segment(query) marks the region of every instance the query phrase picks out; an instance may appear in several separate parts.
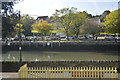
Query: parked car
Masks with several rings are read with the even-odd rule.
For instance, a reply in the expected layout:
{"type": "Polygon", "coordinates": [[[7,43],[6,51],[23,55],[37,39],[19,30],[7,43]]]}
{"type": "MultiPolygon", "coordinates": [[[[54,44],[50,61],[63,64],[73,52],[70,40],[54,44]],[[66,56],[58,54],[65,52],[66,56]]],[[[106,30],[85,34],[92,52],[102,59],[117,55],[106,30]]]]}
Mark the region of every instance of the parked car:
{"type": "Polygon", "coordinates": [[[0,41],[2,41],[2,38],[0,38],[0,41]]]}
{"type": "Polygon", "coordinates": [[[82,40],[87,39],[87,37],[82,35],[80,35],[80,37],[79,35],[77,39],[82,40]]]}
{"type": "Polygon", "coordinates": [[[24,40],[28,41],[32,41],[33,37],[34,36],[26,36],[26,39],[24,40]]]}
{"type": "Polygon", "coordinates": [[[115,39],[115,37],[111,35],[106,35],[105,38],[106,39],[108,40],[115,39]]]}
{"type": "Polygon", "coordinates": [[[51,38],[50,36],[46,36],[45,39],[46,40],[48,41],[52,39],[51,38]]]}
{"type": "Polygon", "coordinates": [[[98,36],[97,39],[102,40],[106,39],[105,38],[105,36],[98,36]]]}
{"type": "Polygon", "coordinates": [[[62,36],[61,35],[60,40],[67,40],[66,36],[62,36]]]}
{"type": "Polygon", "coordinates": [[[87,38],[93,38],[93,35],[86,35],[87,38]]]}
{"type": "Polygon", "coordinates": [[[57,37],[51,37],[51,40],[59,40],[61,38],[59,37],[55,36],[57,37]]]}
{"type": "Polygon", "coordinates": [[[38,41],[42,40],[42,37],[37,37],[37,41],[38,41]]]}
{"type": "Polygon", "coordinates": [[[73,40],[75,38],[72,36],[68,36],[69,41],[70,40],[73,40]]]}
{"type": "Polygon", "coordinates": [[[120,35],[116,35],[115,38],[119,40],[120,40],[120,35]]]}

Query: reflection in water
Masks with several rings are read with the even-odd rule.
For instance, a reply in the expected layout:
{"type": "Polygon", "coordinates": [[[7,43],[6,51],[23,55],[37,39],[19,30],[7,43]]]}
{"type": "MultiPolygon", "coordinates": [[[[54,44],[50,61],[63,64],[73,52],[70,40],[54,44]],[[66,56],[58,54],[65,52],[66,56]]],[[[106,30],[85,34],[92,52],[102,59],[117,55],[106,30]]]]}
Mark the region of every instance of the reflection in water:
{"type": "Polygon", "coordinates": [[[12,57],[14,61],[15,59],[14,55],[13,57],[12,57]]]}
{"type": "MultiPolygon", "coordinates": [[[[117,53],[118,52],[114,53],[116,52],[112,53],[106,53],[100,52],[102,53],[98,52],[62,52],[46,51],[42,52],[36,51],[22,51],[22,57],[23,61],[57,61],[72,60],[76,60],[85,61],[94,60],[92,61],[97,60],[118,60],[118,56],[117,55],[113,55],[117,53]]],[[[10,51],[2,55],[2,60],[5,61],[11,61],[9,60],[13,61],[14,60],[19,61],[19,51],[10,51]]]]}
{"type": "Polygon", "coordinates": [[[38,61],[37,57],[35,60],[32,61],[38,61]]]}
{"type": "Polygon", "coordinates": [[[10,59],[11,56],[10,55],[9,53],[7,58],[10,59]]]}
{"type": "Polygon", "coordinates": [[[50,59],[50,56],[48,56],[48,59],[50,59]]]}
{"type": "Polygon", "coordinates": [[[0,53],[0,61],[2,61],[2,55],[0,53]]]}

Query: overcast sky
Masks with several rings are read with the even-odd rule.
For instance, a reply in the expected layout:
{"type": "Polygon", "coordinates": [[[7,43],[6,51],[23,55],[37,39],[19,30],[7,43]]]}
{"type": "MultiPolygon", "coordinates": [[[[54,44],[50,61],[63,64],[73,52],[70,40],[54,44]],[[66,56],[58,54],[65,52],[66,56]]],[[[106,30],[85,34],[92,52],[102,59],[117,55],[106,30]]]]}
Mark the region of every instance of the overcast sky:
{"type": "Polygon", "coordinates": [[[98,15],[103,13],[103,11],[108,10],[112,11],[118,9],[118,1],[120,0],[23,0],[25,1],[21,2],[20,3],[15,5],[14,8],[16,10],[20,10],[22,14],[30,14],[36,16],[52,16],[52,15],[55,11],[55,9],[59,9],[58,10],[66,7],[67,9],[67,7],[71,8],[72,7],[76,7],[77,9],[77,11],[86,11],[90,14],[95,15],[97,14],[98,15]]]}

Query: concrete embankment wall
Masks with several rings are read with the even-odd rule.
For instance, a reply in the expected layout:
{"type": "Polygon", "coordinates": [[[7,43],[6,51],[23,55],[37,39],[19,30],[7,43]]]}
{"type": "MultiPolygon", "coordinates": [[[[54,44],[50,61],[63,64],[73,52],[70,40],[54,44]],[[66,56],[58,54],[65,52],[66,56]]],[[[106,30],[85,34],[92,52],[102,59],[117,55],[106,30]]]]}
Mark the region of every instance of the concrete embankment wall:
{"type": "MultiPolygon", "coordinates": [[[[80,42],[66,42],[68,43],[64,42],[60,43],[59,42],[55,43],[46,42],[44,43],[23,43],[22,46],[22,50],[25,51],[31,51],[29,50],[35,51],[33,50],[38,51],[119,51],[119,43],[104,43],[106,42],[102,43],[104,42],[98,43],[94,43],[96,42],[91,43],[89,42],[85,43],[84,41],[84,43],[80,42]]],[[[11,45],[3,45],[2,48],[3,53],[4,51],[8,51],[13,50],[18,51],[19,47],[19,44],[17,43],[11,43],[11,45]]]]}

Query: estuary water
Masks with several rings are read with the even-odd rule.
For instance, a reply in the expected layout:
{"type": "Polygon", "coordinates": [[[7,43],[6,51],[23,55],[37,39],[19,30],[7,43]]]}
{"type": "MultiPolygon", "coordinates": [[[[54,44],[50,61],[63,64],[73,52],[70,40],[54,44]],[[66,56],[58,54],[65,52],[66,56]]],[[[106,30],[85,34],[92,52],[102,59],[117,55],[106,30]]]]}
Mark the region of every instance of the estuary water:
{"type": "MultiPolygon", "coordinates": [[[[90,51],[92,52],[87,51],[75,52],[67,52],[63,51],[65,52],[61,51],[62,52],[54,51],[23,51],[21,52],[22,54],[22,60],[25,61],[71,61],[75,60],[80,61],[99,61],[97,60],[101,61],[105,60],[107,61],[114,60],[118,60],[118,53],[117,51],[111,52],[97,52],[93,51],[95,52],[90,51]]],[[[7,52],[2,54],[1,59],[2,57],[2,61],[19,61],[20,59],[20,53],[19,51],[9,51],[7,52]]]]}

